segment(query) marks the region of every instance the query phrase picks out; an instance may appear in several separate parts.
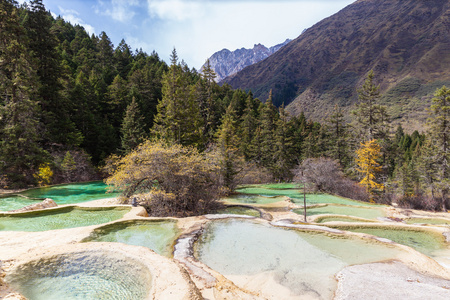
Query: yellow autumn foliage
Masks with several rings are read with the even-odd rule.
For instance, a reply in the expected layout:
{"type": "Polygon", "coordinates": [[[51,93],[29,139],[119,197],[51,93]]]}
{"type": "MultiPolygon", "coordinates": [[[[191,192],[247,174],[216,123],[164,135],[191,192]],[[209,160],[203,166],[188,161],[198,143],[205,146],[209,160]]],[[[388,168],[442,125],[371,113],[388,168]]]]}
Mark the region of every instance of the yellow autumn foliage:
{"type": "Polygon", "coordinates": [[[40,165],[37,173],[35,175],[34,173],[34,178],[38,181],[38,185],[41,186],[45,186],[50,184],[54,173],[53,172],[50,167],[49,163],[45,163],[40,165]]]}
{"type": "Polygon", "coordinates": [[[361,185],[365,187],[368,193],[373,196],[375,190],[381,190],[384,188],[383,184],[378,183],[374,180],[376,180],[376,175],[381,172],[381,167],[377,161],[381,156],[381,147],[374,138],[371,140],[366,142],[362,142],[359,149],[356,152],[357,156],[356,160],[357,166],[357,171],[361,174],[363,178],[360,182],[361,185]]]}

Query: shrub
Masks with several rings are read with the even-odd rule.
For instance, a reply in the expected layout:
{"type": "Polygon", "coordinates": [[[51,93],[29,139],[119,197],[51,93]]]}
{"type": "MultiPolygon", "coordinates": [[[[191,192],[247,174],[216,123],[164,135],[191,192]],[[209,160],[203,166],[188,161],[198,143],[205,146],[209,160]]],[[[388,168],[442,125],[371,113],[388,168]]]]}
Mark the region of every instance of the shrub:
{"type": "Polygon", "coordinates": [[[397,202],[400,207],[405,208],[421,210],[437,211],[441,210],[442,202],[442,197],[436,197],[434,198],[429,195],[423,194],[417,194],[419,195],[404,196],[398,198],[397,202]]]}
{"type": "Polygon", "coordinates": [[[223,195],[224,190],[220,176],[220,161],[218,155],[213,153],[201,153],[193,147],[186,147],[176,144],[172,145],[162,142],[146,141],[135,150],[123,157],[116,157],[109,160],[105,169],[113,174],[106,180],[107,184],[112,185],[123,191],[123,195],[128,198],[133,195],[141,193],[145,195],[140,200],[152,216],[185,216],[202,214],[216,207],[218,199],[223,195]]]}

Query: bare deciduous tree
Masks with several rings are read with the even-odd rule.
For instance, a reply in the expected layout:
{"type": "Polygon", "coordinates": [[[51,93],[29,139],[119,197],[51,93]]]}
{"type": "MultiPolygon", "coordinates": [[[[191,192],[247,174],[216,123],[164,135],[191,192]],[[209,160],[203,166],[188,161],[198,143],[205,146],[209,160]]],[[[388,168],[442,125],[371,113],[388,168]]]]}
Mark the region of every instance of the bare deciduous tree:
{"type": "Polygon", "coordinates": [[[338,162],[328,158],[308,158],[301,163],[296,170],[296,174],[295,181],[309,185],[317,192],[321,192],[335,194],[341,196],[364,201],[368,201],[369,197],[364,188],[353,181],[345,177],[338,162]]]}

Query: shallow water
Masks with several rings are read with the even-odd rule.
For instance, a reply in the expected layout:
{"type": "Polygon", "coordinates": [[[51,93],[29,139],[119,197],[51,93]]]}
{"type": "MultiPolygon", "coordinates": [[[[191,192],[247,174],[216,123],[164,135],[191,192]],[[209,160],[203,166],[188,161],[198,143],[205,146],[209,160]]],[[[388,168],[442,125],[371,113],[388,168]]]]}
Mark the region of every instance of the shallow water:
{"type": "MultiPolygon", "coordinates": [[[[333,195],[325,194],[306,194],[306,203],[311,205],[312,204],[331,204],[350,205],[354,206],[375,207],[380,207],[380,206],[364,202],[341,197],[333,195]]],[[[303,205],[303,195],[299,196],[294,195],[290,198],[292,198],[293,202],[300,205],[303,205]]]]}
{"type": "Polygon", "coordinates": [[[328,217],[320,217],[314,222],[319,223],[323,223],[339,221],[342,222],[350,222],[354,223],[354,222],[358,223],[365,222],[373,222],[373,221],[365,219],[356,219],[352,217],[338,216],[332,216],[328,217]]]}
{"type": "Polygon", "coordinates": [[[16,214],[10,214],[6,216],[0,216],[0,230],[7,231],[42,231],[96,225],[105,223],[120,219],[128,212],[130,211],[130,207],[104,208],[61,207],[56,209],[36,211],[16,214]]]}
{"type": "Polygon", "coordinates": [[[258,186],[269,189],[297,189],[301,186],[299,184],[293,183],[275,183],[271,184],[263,184],[258,186]]]}
{"type": "MultiPolygon", "coordinates": [[[[251,186],[245,186],[238,189],[236,191],[242,194],[250,194],[263,196],[267,197],[282,196],[286,196],[291,198],[294,203],[298,204],[303,205],[303,193],[302,189],[291,188],[287,189],[283,189],[265,188],[264,185],[253,185],[251,186]]],[[[365,206],[375,206],[372,204],[368,203],[349,199],[337,196],[326,194],[306,194],[306,203],[310,205],[313,204],[318,204],[325,203],[346,205],[365,206]]]]}
{"type": "MultiPolygon", "coordinates": [[[[387,215],[382,208],[378,207],[360,207],[344,206],[332,205],[328,205],[324,207],[307,208],[307,216],[323,214],[342,215],[346,215],[351,216],[368,219],[376,219],[379,217],[384,217],[387,215]]],[[[303,209],[298,209],[293,212],[303,215],[303,209]]]]}
{"type": "Polygon", "coordinates": [[[260,217],[260,213],[258,210],[249,208],[241,207],[228,207],[224,209],[222,209],[217,211],[217,214],[227,214],[246,215],[256,217],[260,217]]]}
{"type": "Polygon", "coordinates": [[[21,208],[25,206],[39,202],[46,198],[52,198],[58,205],[65,204],[71,204],[107,198],[117,197],[119,193],[109,193],[107,185],[101,181],[97,181],[93,182],[68,184],[32,189],[19,193],[16,196],[0,197],[0,211],[7,211],[21,208]]]}
{"type": "Polygon", "coordinates": [[[258,195],[253,195],[237,194],[239,195],[234,195],[221,199],[223,200],[234,203],[251,204],[269,204],[283,201],[287,198],[282,197],[272,196],[267,197],[258,195]]]}
{"type": "Polygon", "coordinates": [[[301,190],[289,188],[290,189],[282,189],[266,188],[262,185],[253,185],[251,186],[246,186],[236,189],[236,193],[237,192],[244,194],[251,194],[271,197],[276,196],[283,196],[294,197],[294,196],[298,197],[303,194],[301,190]]]}
{"type": "MultiPolygon", "coordinates": [[[[331,299],[336,286],[334,274],[348,265],[366,263],[395,258],[401,251],[379,244],[369,243],[363,240],[303,232],[274,227],[249,221],[229,219],[231,220],[215,221],[208,224],[205,231],[195,245],[195,256],[205,264],[227,277],[246,276],[254,276],[264,273],[265,277],[270,276],[279,284],[287,288],[296,296],[307,295],[319,299],[331,299]]],[[[234,282],[239,285],[244,285],[244,282],[234,282]]]]}
{"type": "Polygon", "coordinates": [[[138,299],[145,299],[151,287],[151,273],[138,262],[124,257],[120,257],[116,252],[112,255],[106,252],[86,253],[56,256],[50,259],[33,262],[22,267],[17,271],[7,277],[7,281],[28,299],[33,300],[68,300],[103,299],[107,300],[138,299]]]}
{"type": "Polygon", "coordinates": [[[366,226],[368,227],[338,227],[332,226],[338,229],[370,234],[376,236],[389,239],[397,243],[405,245],[410,247],[426,255],[433,257],[437,251],[448,249],[445,243],[445,239],[442,234],[436,233],[430,231],[415,229],[409,229],[381,228],[366,226]]]}
{"type": "Polygon", "coordinates": [[[446,219],[434,218],[411,218],[405,220],[407,224],[423,224],[442,225],[450,225],[450,220],[446,219]]]}
{"type": "Polygon", "coordinates": [[[26,206],[37,203],[43,201],[41,200],[33,200],[18,196],[10,196],[8,197],[0,197],[0,211],[9,211],[19,209],[26,206]]]}
{"type": "Polygon", "coordinates": [[[128,221],[120,222],[108,225],[95,229],[91,235],[83,242],[118,242],[131,245],[139,246],[143,246],[151,249],[157,253],[168,257],[172,255],[173,250],[172,247],[179,234],[179,231],[176,225],[176,222],[170,221],[146,221],[128,221]]]}

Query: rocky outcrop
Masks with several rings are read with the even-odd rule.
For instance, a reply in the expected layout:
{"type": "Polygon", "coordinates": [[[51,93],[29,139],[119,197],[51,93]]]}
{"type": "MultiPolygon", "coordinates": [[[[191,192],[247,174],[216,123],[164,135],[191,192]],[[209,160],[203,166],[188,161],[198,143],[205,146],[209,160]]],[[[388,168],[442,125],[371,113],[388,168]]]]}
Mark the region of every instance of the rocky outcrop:
{"type": "Polygon", "coordinates": [[[24,212],[37,210],[55,207],[57,207],[57,205],[54,200],[48,198],[43,201],[38,203],[29,205],[24,207],[23,208],[11,211],[10,212],[16,213],[20,212],[24,212]]]}
{"type": "MultiPolygon", "coordinates": [[[[261,44],[256,44],[253,49],[249,49],[243,48],[232,51],[225,49],[215,53],[209,58],[210,65],[217,75],[216,79],[217,83],[221,81],[225,78],[238,72],[248,66],[263,60],[277,51],[292,40],[288,39],[282,43],[269,48],[268,48],[261,44]]],[[[204,65],[201,70],[206,66],[204,65]]]]}

